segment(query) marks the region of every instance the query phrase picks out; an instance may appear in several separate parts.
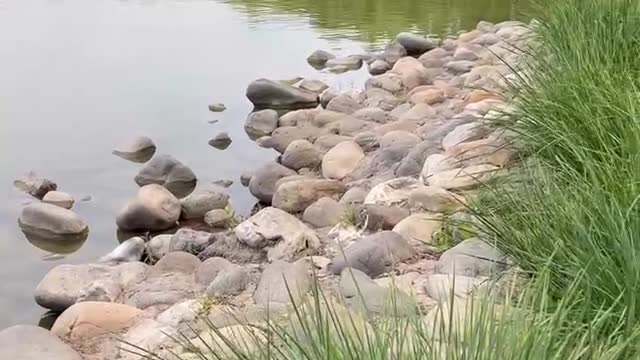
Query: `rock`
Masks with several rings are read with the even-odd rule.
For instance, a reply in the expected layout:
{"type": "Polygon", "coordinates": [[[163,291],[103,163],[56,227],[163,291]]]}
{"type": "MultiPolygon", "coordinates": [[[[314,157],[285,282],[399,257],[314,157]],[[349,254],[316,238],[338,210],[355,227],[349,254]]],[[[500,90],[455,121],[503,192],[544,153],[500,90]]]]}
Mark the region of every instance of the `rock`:
{"type": "Polygon", "coordinates": [[[431,50],[430,50],[421,55],[418,59],[422,64],[426,68],[433,68],[440,67],[444,65],[448,56],[449,56],[449,52],[443,48],[436,48],[431,50]]]}
{"type": "Polygon", "coordinates": [[[416,146],[422,139],[410,132],[401,130],[397,130],[395,131],[391,131],[383,135],[380,141],[380,147],[384,148],[394,146],[404,146],[410,148],[416,146]]]}
{"type": "Polygon", "coordinates": [[[212,282],[218,275],[238,266],[221,257],[213,257],[206,260],[200,264],[195,274],[195,279],[197,283],[206,286],[212,282]]]}
{"type": "Polygon", "coordinates": [[[36,303],[45,308],[61,312],[77,302],[82,301],[100,301],[115,302],[121,295],[122,289],[126,288],[132,284],[143,280],[149,267],[142,263],[124,263],[116,266],[111,266],[91,264],[73,265],[59,265],[50,270],[40,282],[36,288],[34,294],[36,303]]]}
{"type": "Polygon", "coordinates": [[[379,59],[373,62],[368,66],[368,70],[371,75],[378,75],[383,74],[390,70],[391,66],[386,61],[379,59]]]}
{"type": "Polygon", "coordinates": [[[454,51],[453,59],[457,61],[477,61],[480,57],[471,49],[468,47],[462,46],[457,48],[455,52],[454,51]]]}
{"type": "Polygon", "coordinates": [[[417,104],[423,104],[432,105],[444,102],[446,99],[443,90],[438,88],[433,88],[425,90],[413,94],[410,99],[412,103],[417,104]]]}
{"type": "Polygon", "coordinates": [[[159,276],[165,273],[172,273],[193,274],[201,264],[201,262],[195,255],[181,251],[172,251],[167,254],[155,264],[149,272],[148,278],[159,276]]]}
{"type": "Polygon", "coordinates": [[[365,204],[365,208],[368,218],[367,230],[378,231],[382,229],[386,230],[390,230],[401,221],[412,214],[408,209],[396,206],[387,206],[375,204],[365,204]]]}
{"type": "MultiPolygon", "coordinates": [[[[391,131],[400,130],[411,132],[416,132],[419,126],[417,121],[411,120],[399,120],[377,127],[375,130],[376,134],[383,135],[391,131]]],[[[404,147],[405,150],[408,151],[411,149],[404,147]]]]}
{"type": "Polygon", "coordinates": [[[382,231],[362,238],[346,248],[342,253],[333,258],[329,268],[333,274],[338,275],[347,267],[359,270],[372,277],[375,277],[385,272],[398,263],[407,260],[415,255],[414,250],[402,236],[394,232],[388,231],[382,231]]]}
{"type": "Polygon", "coordinates": [[[65,360],[82,360],[82,358],[76,351],[53,334],[45,329],[37,326],[27,325],[16,325],[0,331],[0,359],[25,360],[42,360],[46,359],[65,360]]]}
{"type": "Polygon", "coordinates": [[[202,190],[197,190],[188,196],[180,200],[180,202],[182,209],[181,217],[185,219],[190,219],[201,218],[208,212],[215,209],[224,209],[229,203],[229,195],[215,189],[200,189],[202,190]]]}
{"type": "Polygon", "coordinates": [[[430,84],[431,81],[426,70],[420,61],[412,57],[403,57],[396,62],[391,71],[392,72],[400,75],[404,85],[407,89],[412,89],[418,86],[430,84]]]}
{"type": "Polygon", "coordinates": [[[133,325],[135,318],[141,315],[142,311],[127,305],[105,302],[94,302],[90,301],[75,304],[66,310],[59,316],[50,332],[59,337],[68,341],[76,341],[89,339],[98,336],[118,332],[133,325]]]}
{"type": "Polygon", "coordinates": [[[363,107],[361,104],[360,104],[348,94],[340,94],[333,98],[326,106],[326,110],[347,114],[351,114],[363,107]]]}
{"type": "Polygon", "coordinates": [[[366,274],[356,269],[346,269],[340,273],[339,289],[340,294],[348,306],[361,312],[399,316],[408,315],[413,315],[417,313],[417,308],[409,296],[396,289],[383,288],[374,281],[366,274]]]}
{"type": "Polygon", "coordinates": [[[298,110],[290,111],[282,115],[279,119],[277,125],[281,127],[290,126],[292,127],[312,124],[316,116],[320,111],[319,109],[302,109],[298,110]]]}
{"type": "Polygon", "coordinates": [[[310,273],[310,267],[307,261],[303,259],[292,264],[282,261],[276,261],[268,265],[263,272],[254,295],[255,302],[259,305],[283,304],[296,303],[311,289],[312,281],[310,273]]]}
{"type": "Polygon", "coordinates": [[[255,215],[243,222],[235,228],[235,234],[240,242],[254,248],[262,248],[275,243],[275,246],[268,251],[268,255],[269,259],[275,259],[292,260],[304,252],[314,253],[321,245],[320,240],[313,230],[291,215],[279,209],[271,207],[262,210],[255,215]]]}
{"type": "Polygon", "coordinates": [[[366,131],[361,133],[360,133],[353,138],[353,141],[357,144],[366,152],[372,152],[380,147],[380,138],[375,132],[371,131],[366,131]]]}
{"type": "Polygon", "coordinates": [[[409,198],[409,205],[411,209],[427,211],[439,213],[451,213],[465,207],[466,203],[464,197],[450,192],[442,188],[433,186],[421,186],[411,192],[409,198]]]}
{"type": "Polygon", "coordinates": [[[134,237],[125,241],[118,246],[112,251],[108,254],[102,257],[99,261],[105,263],[110,263],[133,262],[140,261],[145,250],[145,240],[140,237],[134,237]]]}
{"type": "Polygon", "coordinates": [[[215,136],[210,140],[209,140],[208,144],[213,147],[220,150],[224,150],[228,148],[232,142],[231,138],[229,137],[228,133],[224,132],[221,132],[215,136]]]}
{"type": "Polygon", "coordinates": [[[362,58],[355,56],[346,56],[348,57],[328,59],[325,63],[326,68],[344,67],[348,70],[356,70],[362,67],[363,63],[362,58]]]}
{"type": "Polygon", "coordinates": [[[251,179],[253,176],[252,174],[246,173],[242,173],[240,176],[240,181],[242,186],[248,187],[251,179]]]}
{"type": "Polygon", "coordinates": [[[362,120],[356,118],[352,116],[345,116],[326,127],[327,131],[333,133],[337,133],[343,136],[352,136],[361,132],[375,127],[375,124],[362,120]]]}
{"type": "Polygon", "coordinates": [[[148,242],[146,244],[146,248],[148,256],[153,260],[158,260],[164,256],[171,251],[170,249],[172,234],[162,234],[154,237],[148,242]]]}
{"type": "Polygon", "coordinates": [[[427,157],[440,151],[439,146],[436,145],[429,141],[422,141],[412,148],[402,160],[395,172],[395,176],[400,177],[417,177],[420,173],[427,157]]]}
{"type": "Polygon", "coordinates": [[[422,171],[420,176],[424,184],[427,184],[430,177],[437,173],[453,169],[456,165],[456,161],[450,157],[444,154],[432,154],[426,158],[425,162],[424,162],[422,171]]]}
{"type": "Polygon", "coordinates": [[[486,33],[478,36],[469,43],[484,46],[489,46],[501,41],[501,37],[495,34],[491,33],[486,33]]]}
{"type": "Polygon", "coordinates": [[[501,167],[505,167],[515,155],[515,149],[506,144],[502,144],[494,139],[483,139],[474,141],[460,143],[451,147],[447,151],[448,154],[466,165],[489,164],[501,167]]]}
{"type": "Polygon", "coordinates": [[[180,202],[166,189],[160,185],[152,184],[141,187],[138,191],[135,198],[130,201],[119,213],[116,219],[117,228],[128,231],[143,230],[158,231],[167,229],[173,227],[180,216],[181,210],[180,202]]]}
{"type": "Polygon", "coordinates": [[[210,104],[208,107],[210,111],[215,112],[222,112],[226,110],[226,106],[224,104],[220,103],[216,103],[214,104],[210,104]]]}
{"type": "Polygon", "coordinates": [[[71,211],[58,206],[46,203],[31,203],[23,208],[19,217],[18,222],[21,229],[29,241],[40,248],[55,253],[67,253],[75,251],[86,240],[89,231],[87,226],[76,214],[71,211]]]}
{"type": "Polygon", "coordinates": [[[428,185],[441,187],[445,189],[449,189],[464,190],[473,188],[479,186],[486,181],[499,169],[495,166],[487,164],[482,164],[480,165],[475,165],[463,168],[458,168],[435,173],[426,180],[428,185]]]}
{"type": "Polygon", "coordinates": [[[247,118],[244,127],[245,131],[253,140],[264,136],[270,135],[278,126],[279,116],[275,110],[270,109],[260,110],[262,111],[252,112],[247,118]]]}
{"type": "Polygon", "coordinates": [[[304,211],[311,204],[323,197],[339,198],[346,190],[343,184],[338,181],[333,180],[315,179],[306,179],[302,180],[290,181],[279,185],[273,197],[272,204],[275,207],[290,213],[295,213],[304,211]]]}
{"type": "Polygon", "coordinates": [[[283,154],[289,144],[294,141],[304,139],[313,142],[318,135],[318,129],[311,127],[280,127],[273,132],[268,146],[283,154]]]}
{"type": "Polygon", "coordinates": [[[335,200],[329,197],[323,197],[306,208],[303,214],[302,219],[306,222],[317,228],[332,226],[336,225],[339,222],[345,211],[345,206],[340,204],[335,200]]]}
{"type": "Polygon", "coordinates": [[[452,248],[444,252],[441,256],[436,265],[436,272],[443,274],[453,274],[473,277],[482,276],[490,276],[498,272],[503,271],[506,267],[506,257],[499,250],[477,238],[473,238],[464,241],[452,248]]]}
{"type": "Polygon", "coordinates": [[[204,222],[208,225],[215,228],[226,228],[231,222],[233,218],[232,214],[223,209],[215,209],[207,212],[204,216],[204,222]]]}
{"type": "Polygon", "coordinates": [[[320,103],[322,107],[326,109],[328,105],[329,102],[334,98],[339,95],[337,91],[331,89],[327,89],[320,97],[320,103]]]}
{"type": "Polygon", "coordinates": [[[403,32],[396,35],[395,41],[402,45],[405,48],[408,55],[420,55],[439,46],[439,40],[431,38],[424,37],[414,34],[407,32],[403,32]]]}
{"type": "Polygon", "coordinates": [[[357,168],[358,165],[365,155],[359,145],[352,141],[345,141],[335,146],[324,155],[322,161],[322,173],[325,178],[340,180],[344,178],[357,168]]]}
{"type": "Polygon", "coordinates": [[[393,41],[387,45],[383,52],[382,56],[382,60],[383,60],[392,66],[401,58],[407,56],[407,51],[401,44],[396,41],[393,41]]]}
{"type": "Polygon", "coordinates": [[[481,32],[492,32],[493,30],[494,24],[490,22],[482,20],[480,21],[479,21],[475,29],[481,32]]]}
{"type": "Polygon", "coordinates": [[[400,121],[420,121],[424,122],[432,119],[436,117],[437,115],[436,111],[431,106],[424,102],[416,104],[410,108],[407,112],[403,113],[399,118],[400,121]]]}
{"type": "Polygon", "coordinates": [[[200,259],[205,260],[214,257],[222,257],[232,262],[241,264],[248,263],[261,263],[267,261],[267,255],[266,250],[250,247],[238,241],[234,234],[234,236],[224,236],[213,243],[198,255],[200,259]]]}
{"type": "Polygon", "coordinates": [[[315,168],[319,166],[322,160],[320,150],[315,146],[306,140],[295,140],[288,145],[281,159],[282,164],[287,167],[295,170],[299,170],[302,168],[315,168]]]}
{"type": "Polygon", "coordinates": [[[149,160],[154,154],[156,150],[156,147],[152,139],[146,136],[137,136],[133,138],[115,148],[112,153],[117,156],[130,161],[139,163],[143,163],[149,160]]]}
{"type": "Polygon", "coordinates": [[[50,191],[46,193],[42,199],[43,202],[47,203],[61,207],[65,209],[70,209],[73,207],[74,201],[73,197],[65,192],[55,191],[50,191]]]}
{"type": "Polygon", "coordinates": [[[319,151],[324,155],[327,152],[332,148],[338,144],[345,141],[349,141],[353,139],[352,137],[348,136],[332,134],[326,134],[328,135],[323,135],[317,138],[314,144],[319,151]]]}
{"type": "Polygon", "coordinates": [[[461,143],[476,140],[484,137],[489,134],[489,130],[484,127],[483,125],[475,122],[460,125],[444,137],[442,141],[442,147],[446,150],[452,147],[461,143]]]}
{"type": "Polygon", "coordinates": [[[440,274],[433,274],[429,276],[424,284],[425,290],[428,296],[441,303],[446,303],[450,301],[452,295],[458,298],[465,298],[468,296],[485,281],[482,279],[460,275],[440,274]]]}
{"type": "Polygon", "coordinates": [[[202,231],[197,231],[187,228],[181,228],[172,236],[169,247],[171,252],[176,251],[185,252],[197,255],[215,241],[216,239],[214,235],[210,233],[202,231]]]}
{"type": "Polygon", "coordinates": [[[416,179],[409,177],[405,177],[403,178],[397,178],[377,185],[370,191],[364,201],[365,204],[375,204],[385,206],[395,206],[406,207],[408,204],[408,200],[411,193],[418,188],[419,183],[416,179]]]}
{"type": "Polygon", "coordinates": [[[50,191],[55,191],[57,188],[57,184],[52,181],[45,178],[39,176],[34,172],[29,172],[18,179],[14,181],[14,186],[19,190],[39,199],[41,199],[50,191]]]}
{"type": "Polygon", "coordinates": [[[161,154],[153,157],[139,172],[135,177],[135,181],[140,187],[151,184],[157,184],[163,186],[176,196],[181,197],[188,194],[195,186],[197,179],[195,175],[191,169],[169,155],[161,154]]]}
{"type": "Polygon", "coordinates": [[[249,189],[252,195],[259,199],[262,203],[271,204],[273,195],[276,190],[276,182],[284,177],[296,175],[296,172],[277,163],[273,162],[266,165],[256,171],[256,172],[249,182],[249,189]]]}
{"type": "Polygon", "coordinates": [[[307,62],[315,68],[320,68],[324,67],[327,61],[336,57],[332,54],[328,52],[321,50],[316,50],[307,58],[307,62]]]}
{"type": "Polygon", "coordinates": [[[244,291],[253,280],[253,276],[245,267],[235,266],[234,267],[218,275],[208,286],[205,292],[206,294],[215,298],[223,298],[237,295],[244,291]]]}
{"type": "Polygon", "coordinates": [[[339,202],[340,204],[350,206],[348,205],[360,204],[364,203],[365,197],[367,196],[368,192],[364,189],[360,187],[353,187],[346,192],[342,197],[339,202]]]}
{"type": "Polygon", "coordinates": [[[362,160],[359,166],[349,175],[349,179],[366,179],[376,177],[392,176],[398,166],[409,151],[409,148],[402,146],[392,146],[382,149],[382,148],[374,152],[369,156],[362,160]]]}
{"type": "Polygon", "coordinates": [[[370,77],[365,83],[365,87],[367,90],[377,88],[385,90],[392,94],[399,94],[406,90],[402,77],[398,74],[390,72],[381,75],[370,77]]]}
{"type": "Polygon", "coordinates": [[[471,70],[476,64],[475,62],[466,60],[455,60],[447,63],[445,65],[446,70],[455,74],[468,73],[466,72],[472,71],[471,70]]]}
{"type": "Polygon", "coordinates": [[[400,221],[393,229],[393,231],[403,236],[409,243],[415,247],[432,244],[432,235],[442,227],[442,217],[440,214],[426,213],[416,213],[400,221]]]}
{"type": "Polygon", "coordinates": [[[315,107],[318,103],[318,98],[317,94],[294,87],[283,83],[265,79],[259,79],[252,82],[247,89],[246,96],[257,108],[268,108],[277,109],[302,108],[315,107]]]}
{"type": "Polygon", "coordinates": [[[373,122],[383,124],[393,121],[395,118],[391,116],[385,111],[377,107],[369,107],[363,108],[358,110],[352,114],[353,117],[369,122],[373,122]]]}
{"type": "Polygon", "coordinates": [[[301,89],[306,90],[315,93],[320,94],[330,87],[329,86],[323,82],[319,80],[315,80],[305,79],[298,85],[301,89]]]}

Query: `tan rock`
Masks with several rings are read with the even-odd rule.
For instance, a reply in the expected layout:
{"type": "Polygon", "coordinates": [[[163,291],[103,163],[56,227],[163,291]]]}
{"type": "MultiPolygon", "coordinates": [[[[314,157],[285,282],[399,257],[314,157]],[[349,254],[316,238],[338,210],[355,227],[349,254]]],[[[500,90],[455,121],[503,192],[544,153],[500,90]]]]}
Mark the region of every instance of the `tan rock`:
{"type": "Polygon", "coordinates": [[[428,185],[437,186],[447,189],[457,189],[461,190],[474,188],[479,186],[493,175],[499,168],[493,165],[485,164],[475,165],[463,168],[458,168],[440,172],[434,174],[427,179],[426,178],[428,185]]]}
{"type": "Polygon", "coordinates": [[[345,141],[335,146],[324,155],[322,161],[322,173],[325,178],[340,180],[344,178],[356,169],[360,162],[365,156],[364,152],[358,144],[352,141],[345,141]]]}
{"type": "Polygon", "coordinates": [[[515,149],[505,144],[501,144],[493,139],[483,139],[474,141],[460,143],[448,149],[446,153],[455,158],[466,165],[489,164],[501,167],[506,166],[515,155],[515,149]]]}
{"type": "Polygon", "coordinates": [[[466,202],[463,196],[450,192],[442,188],[433,186],[422,186],[412,191],[409,197],[409,205],[411,209],[440,213],[447,212],[452,212],[464,208],[466,202]]]}
{"type": "Polygon", "coordinates": [[[418,246],[426,244],[429,245],[432,243],[432,237],[435,232],[441,228],[442,224],[442,217],[440,214],[430,213],[417,213],[406,218],[399,222],[393,229],[393,231],[399,233],[405,238],[414,246],[418,246]]]}
{"type": "Polygon", "coordinates": [[[497,95],[494,94],[485,90],[479,89],[475,89],[468,93],[464,98],[466,104],[474,103],[487,99],[498,99],[497,95]]]}
{"type": "Polygon", "coordinates": [[[73,341],[83,339],[87,339],[109,333],[117,332],[133,325],[134,319],[142,313],[142,311],[134,307],[122,304],[103,302],[81,302],[72,306],[63,312],[53,325],[51,332],[63,339],[73,341]]]}
{"type": "Polygon", "coordinates": [[[432,88],[416,93],[412,97],[411,95],[410,101],[415,104],[425,103],[431,105],[443,102],[445,100],[444,91],[438,88],[432,88]]]}

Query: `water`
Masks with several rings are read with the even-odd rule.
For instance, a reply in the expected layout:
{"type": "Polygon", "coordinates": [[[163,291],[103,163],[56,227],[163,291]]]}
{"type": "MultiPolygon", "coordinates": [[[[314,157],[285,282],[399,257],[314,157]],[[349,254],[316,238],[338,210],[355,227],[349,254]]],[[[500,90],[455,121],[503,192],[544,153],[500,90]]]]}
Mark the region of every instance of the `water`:
{"type": "Polygon", "coordinates": [[[166,0],[0,0],[0,247],[0,329],[15,323],[36,323],[43,312],[32,300],[33,289],[48,270],[59,263],[81,263],[95,260],[117,245],[115,214],[138,189],[132,180],[140,166],[112,156],[111,149],[134,134],[144,134],[154,139],[160,153],[169,153],[192,168],[202,184],[224,178],[235,182],[229,190],[235,209],[245,214],[255,201],[239,182],[239,175],[275,158],[274,151],[261,149],[247,138],[242,125],[252,106],[243,96],[248,82],[260,77],[284,79],[302,76],[323,80],[342,90],[360,86],[367,75],[364,70],[338,75],[318,73],[303,60],[316,48],[347,55],[374,48],[399,31],[408,30],[444,34],[475,26],[478,20],[500,21],[517,16],[525,8],[525,3],[507,0],[281,0],[176,1],[166,0]],[[60,189],[76,197],[75,211],[90,225],[90,236],[78,251],[63,258],[52,256],[28,243],[16,224],[21,205],[32,200],[12,188],[13,178],[32,170],[57,182],[60,189]],[[220,131],[227,131],[234,141],[225,152],[212,148],[206,142],[220,131]],[[208,103],[224,102],[229,110],[219,114],[207,111],[208,103]],[[87,202],[78,201],[87,194],[93,198],[87,202]]]}

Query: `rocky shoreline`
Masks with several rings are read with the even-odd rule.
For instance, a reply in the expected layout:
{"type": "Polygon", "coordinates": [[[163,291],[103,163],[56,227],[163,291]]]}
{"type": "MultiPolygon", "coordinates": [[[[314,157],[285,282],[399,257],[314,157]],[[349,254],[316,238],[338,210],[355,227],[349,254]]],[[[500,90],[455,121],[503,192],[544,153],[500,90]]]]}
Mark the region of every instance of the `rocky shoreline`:
{"type": "MultiPolygon", "coordinates": [[[[171,351],[188,357],[190,350],[177,345],[172,338],[195,329],[206,339],[218,339],[221,332],[235,338],[255,332],[253,325],[288,314],[292,302],[300,302],[317,285],[331,300],[356,312],[384,316],[389,298],[396,298],[396,314],[420,316],[432,322],[440,304],[489,289],[498,274],[506,269],[508,261],[497,249],[464,231],[465,224],[473,219],[464,206],[485,180],[497,175],[516,157],[512,134],[491,126],[510,106],[500,93],[518,61],[516,48],[523,46],[529,31],[525,24],[513,21],[494,24],[482,21],[474,30],[441,40],[402,32],[381,53],[338,57],[323,51],[314,52],[307,61],[316,68],[339,73],[367,66],[371,75],[364,89],[338,93],[318,80],[302,79],[294,83],[261,79],[249,84],[246,95],[258,109],[247,117],[244,130],[260,145],[280,152],[279,158],[240,179],[261,203],[247,220],[235,216],[223,186],[198,187],[195,173],[170,155],[158,154],[151,138],[135,138],[113,151],[115,155],[144,164],[135,180],[141,189],[116,217],[118,228],[134,235],[95,263],[56,266],[42,280],[33,294],[39,306],[61,313],[49,333],[35,326],[21,325],[0,331],[0,359],[139,359],[128,343],[170,359],[171,351]],[[215,324],[216,333],[205,324],[215,324]]],[[[20,187],[41,200],[24,208],[19,221],[28,237],[63,242],[70,236],[86,239],[88,228],[72,211],[73,198],[57,191],[55,183],[31,175],[20,187]]]]}

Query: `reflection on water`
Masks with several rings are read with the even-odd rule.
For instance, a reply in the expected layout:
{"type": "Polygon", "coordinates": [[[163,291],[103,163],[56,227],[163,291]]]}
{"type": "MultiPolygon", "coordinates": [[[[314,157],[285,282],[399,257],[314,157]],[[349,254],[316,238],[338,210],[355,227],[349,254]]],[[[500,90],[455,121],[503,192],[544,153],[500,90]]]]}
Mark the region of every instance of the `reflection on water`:
{"type": "Polygon", "coordinates": [[[473,28],[481,20],[496,22],[512,19],[522,19],[533,10],[532,0],[346,0],[225,0],[241,11],[247,13],[254,22],[267,22],[282,18],[281,14],[290,14],[308,17],[312,26],[321,31],[325,37],[334,38],[349,37],[371,43],[379,43],[402,31],[418,31],[443,35],[473,28]]]}
{"type": "Polygon", "coordinates": [[[49,233],[44,233],[40,230],[20,223],[20,227],[28,242],[40,249],[50,254],[44,259],[52,260],[56,259],[55,255],[71,254],[81,248],[88,236],[89,231],[86,231],[76,235],[53,235],[49,233]]]}

